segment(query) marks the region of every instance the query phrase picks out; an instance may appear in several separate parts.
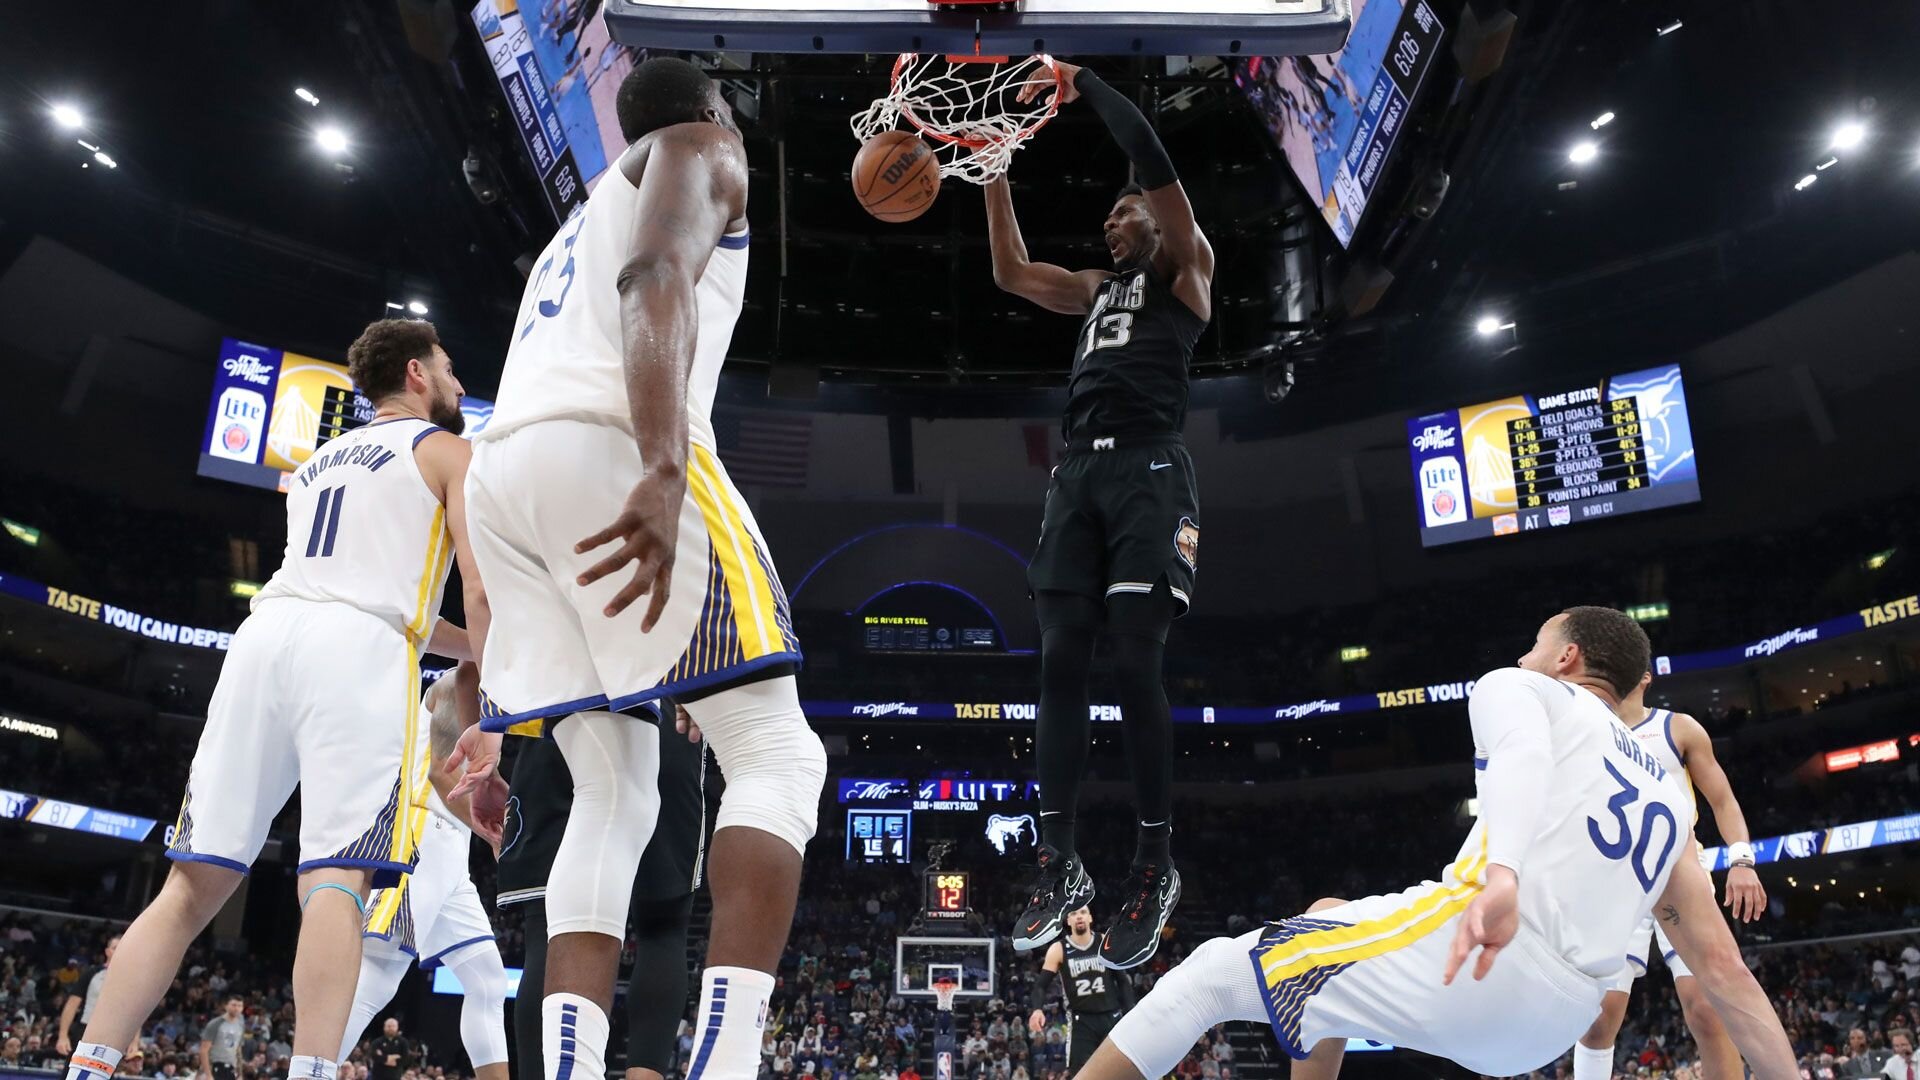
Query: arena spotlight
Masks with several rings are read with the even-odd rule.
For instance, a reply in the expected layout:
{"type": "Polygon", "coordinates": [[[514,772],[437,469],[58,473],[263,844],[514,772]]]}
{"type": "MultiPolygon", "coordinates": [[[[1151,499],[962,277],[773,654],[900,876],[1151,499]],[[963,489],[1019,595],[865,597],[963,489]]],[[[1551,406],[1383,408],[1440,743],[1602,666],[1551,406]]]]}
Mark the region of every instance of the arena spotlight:
{"type": "Polygon", "coordinates": [[[1675,19],[1670,23],[1656,30],[1656,36],[1661,37],[1665,37],[1682,28],[1683,22],[1679,19],[1675,19]]]}
{"type": "Polygon", "coordinates": [[[56,103],[50,108],[51,115],[56,124],[65,130],[77,130],[85,127],[85,117],[78,108],[68,103],[56,103]]]}
{"type": "Polygon", "coordinates": [[[319,128],[314,135],[315,141],[319,148],[329,154],[337,155],[345,153],[349,145],[348,137],[340,128],[330,125],[319,128]]]}
{"type": "Polygon", "coordinates": [[[1598,154],[1597,144],[1591,141],[1581,141],[1573,146],[1569,152],[1568,157],[1573,164],[1586,164],[1596,159],[1598,154]]]}
{"type": "Polygon", "coordinates": [[[96,151],[93,156],[94,160],[106,168],[111,169],[117,169],[117,162],[103,151],[96,151]]]}
{"type": "Polygon", "coordinates": [[[1596,131],[1616,119],[1616,114],[1610,110],[1604,112],[1590,122],[1590,127],[1596,131]]]}
{"type": "Polygon", "coordinates": [[[296,87],[293,92],[297,98],[308,105],[317,107],[320,103],[319,99],[310,91],[303,87],[296,87]]]}
{"type": "Polygon", "coordinates": [[[1490,336],[1502,330],[1509,330],[1514,328],[1516,324],[1512,322],[1503,320],[1497,316],[1489,314],[1480,317],[1474,324],[1475,332],[1482,336],[1490,336]]]}
{"type": "Polygon", "coordinates": [[[1832,149],[1843,151],[1854,149],[1862,143],[1866,136],[1866,126],[1858,121],[1848,121],[1839,125],[1835,130],[1830,144],[1832,149]]]}
{"type": "Polygon", "coordinates": [[[1803,191],[1810,187],[1818,181],[1819,177],[1813,173],[1809,173],[1800,178],[1794,185],[1794,190],[1799,191],[1803,191]]]}
{"type": "Polygon", "coordinates": [[[1823,171],[1839,163],[1837,157],[1830,157],[1821,163],[1815,166],[1816,172],[1823,171]]]}
{"type": "Polygon", "coordinates": [[[407,302],[407,310],[417,316],[426,316],[429,312],[428,306],[422,300],[414,299],[407,302]]]}

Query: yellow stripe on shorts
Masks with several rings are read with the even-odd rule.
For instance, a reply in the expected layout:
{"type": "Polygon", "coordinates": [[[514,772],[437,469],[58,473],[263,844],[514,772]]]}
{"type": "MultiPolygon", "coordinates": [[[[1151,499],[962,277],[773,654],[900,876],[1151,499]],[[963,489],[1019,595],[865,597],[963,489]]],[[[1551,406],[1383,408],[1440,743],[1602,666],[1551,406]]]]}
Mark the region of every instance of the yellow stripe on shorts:
{"type": "Polygon", "coordinates": [[[1430,934],[1465,908],[1484,886],[1477,880],[1486,863],[1484,845],[1479,855],[1456,862],[1446,874],[1459,884],[1437,884],[1417,899],[1387,915],[1351,925],[1301,934],[1283,943],[1261,958],[1262,977],[1271,989],[1312,969],[1373,958],[1408,946],[1430,934]]]}
{"type": "Polygon", "coordinates": [[[415,771],[424,755],[419,749],[420,729],[419,656],[413,638],[409,637],[406,644],[408,681],[405,687],[408,701],[400,776],[402,805],[396,808],[393,833],[387,861],[407,862],[413,859],[418,833],[414,819],[415,771]]]}
{"type": "Polygon", "coordinates": [[[744,661],[783,651],[784,643],[776,617],[777,607],[772,587],[755,554],[755,540],[731,498],[710,452],[696,444],[692,448],[689,488],[702,515],[732,601],[733,612],[744,661]]]}

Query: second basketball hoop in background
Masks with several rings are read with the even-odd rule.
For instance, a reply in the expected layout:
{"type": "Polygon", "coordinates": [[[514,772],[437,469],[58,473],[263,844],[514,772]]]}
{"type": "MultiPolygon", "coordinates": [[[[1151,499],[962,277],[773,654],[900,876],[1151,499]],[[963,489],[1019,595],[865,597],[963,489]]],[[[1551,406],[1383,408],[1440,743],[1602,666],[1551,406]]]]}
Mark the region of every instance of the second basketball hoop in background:
{"type": "Polygon", "coordinates": [[[932,149],[911,131],[891,130],[878,133],[864,143],[853,165],[852,182],[855,193],[864,209],[880,220],[892,223],[911,221],[923,215],[935,201],[940,187],[940,169],[932,149]]]}

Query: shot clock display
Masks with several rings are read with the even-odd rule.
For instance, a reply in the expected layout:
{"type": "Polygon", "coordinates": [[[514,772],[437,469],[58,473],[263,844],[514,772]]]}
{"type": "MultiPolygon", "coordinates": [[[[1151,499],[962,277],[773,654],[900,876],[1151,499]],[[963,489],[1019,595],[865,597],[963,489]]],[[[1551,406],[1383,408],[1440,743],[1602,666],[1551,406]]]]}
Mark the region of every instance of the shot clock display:
{"type": "Polygon", "coordinates": [[[963,920],[970,912],[970,877],[966,871],[946,870],[928,870],[926,876],[924,919],[931,922],[963,920]]]}

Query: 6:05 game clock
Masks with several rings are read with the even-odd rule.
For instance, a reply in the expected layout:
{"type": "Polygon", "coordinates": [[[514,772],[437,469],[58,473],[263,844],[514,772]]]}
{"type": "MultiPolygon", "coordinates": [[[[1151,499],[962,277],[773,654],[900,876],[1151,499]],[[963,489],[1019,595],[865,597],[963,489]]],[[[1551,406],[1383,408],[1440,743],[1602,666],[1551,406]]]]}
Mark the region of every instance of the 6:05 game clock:
{"type": "Polygon", "coordinates": [[[928,921],[957,920],[966,918],[970,911],[970,876],[966,871],[944,870],[928,870],[926,876],[924,919],[928,921]]]}

